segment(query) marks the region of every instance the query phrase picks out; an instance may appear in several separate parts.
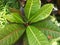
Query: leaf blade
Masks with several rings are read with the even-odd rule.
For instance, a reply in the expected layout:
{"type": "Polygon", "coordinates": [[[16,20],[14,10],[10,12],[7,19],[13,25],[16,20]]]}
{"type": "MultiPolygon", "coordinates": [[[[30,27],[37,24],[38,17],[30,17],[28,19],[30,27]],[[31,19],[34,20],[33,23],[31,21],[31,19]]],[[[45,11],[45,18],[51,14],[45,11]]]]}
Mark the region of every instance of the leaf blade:
{"type": "Polygon", "coordinates": [[[24,7],[26,17],[29,19],[35,12],[39,10],[41,5],[41,1],[39,0],[27,0],[27,2],[25,8],[24,7]]]}
{"type": "Polygon", "coordinates": [[[56,25],[54,21],[51,20],[54,20],[50,18],[52,17],[48,17],[48,18],[42,21],[35,23],[37,24],[31,24],[36,27],[40,30],[46,35],[49,40],[50,40],[60,37],[60,28],[56,25]]]}
{"type": "Polygon", "coordinates": [[[47,39],[44,34],[34,27],[32,26],[28,26],[27,30],[26,31],[28,39],[30,45],[48,45],[49,43],[47,39]]]}
{"type": "Polygon", "coordinates": [[[4,18],[7,18],[5,19],[11,22],[21,23],[25,23],[24,22],[21,17],[18,13],[10,13],[12,14],[4,15],[4,18]]]}
{"type": "Polygon", "coordinates": [[[21,29],[19,25],[13,24],[9,24],[11,25],[7,25],[4,29],[0,30],[0,45],[11,45],[15,43],[19,38],[19,36],[20,38],[23,33],[24,31],[22,28],[21,29]],[[15,27],[16,26],[18,27],[15,27]]]}
{"type": "Polygon", "coordinates": [[[51,4],[47,4],[43,6],[42,6],[40,10],[37,12],[36,13],[36,14],[31,17],[29,21],[32,23],[35,22],[37,22],[46,18],[49,16],[53,8],[53,5],[51,4]],[[46,13],[46,14],[45,15],[45,13],[46,13]]]}

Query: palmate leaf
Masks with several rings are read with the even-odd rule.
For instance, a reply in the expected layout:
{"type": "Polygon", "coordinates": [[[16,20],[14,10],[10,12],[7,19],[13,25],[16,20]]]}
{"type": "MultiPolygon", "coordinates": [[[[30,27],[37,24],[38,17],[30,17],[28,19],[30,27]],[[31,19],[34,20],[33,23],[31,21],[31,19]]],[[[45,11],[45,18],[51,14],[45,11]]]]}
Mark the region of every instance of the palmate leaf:
{"type": "MultiPolygon", "coordinates": [[[[48,39],[52,40],[51,39],[57,38],[57,37],[60,37],[60,28],[53,21],[51,21],[51,17],[48,17],[46,20],[41,21],[35,24],[31,24],[33,25],[42,31],[48,37],[48,39]]],[[[53,19],[52,20],[53,20],[53,19]]]]}
{"type": "Polygon", "coordinates": [[[29,21],[32,23],[35,22],[42,20],[48,17],[50,14],[53,8],[53,5],[51,4],[47,4],[43,6],[39,9],[41,10],[39,10],[31,17],[29,21]]]}
{"type": "Polygon", "coordinates": [[[6,27],[1,30],[0,31],[0,45],[13,45],[19,38],[23,33],[24,31],[25,30],[23,25],[11,24],[7,25],[6,26],[6,27]]]}
{"type": "Polygon", "coordinates": [[[34,13],[40,9],[41,4],[40,0],[27,0],[27,1],[26,5],[24,9],[26,17],[29,19],[34,13]]]}
{"type": "Polygon", "coordinates": [[[12,14],[4,15],[4,19],[5,17],[8,21],[13,22],[20,23],[24,23],[24,22],[21,17],[18,13],[10,13],[12,14]]]}
{"type": "Polygon", "coordinates": [[[28,26],[26,32],[28,38],[29,44],[30,45],[50,45],[47,39],[43,33],[36,28],[32,26],[28,26]]]}

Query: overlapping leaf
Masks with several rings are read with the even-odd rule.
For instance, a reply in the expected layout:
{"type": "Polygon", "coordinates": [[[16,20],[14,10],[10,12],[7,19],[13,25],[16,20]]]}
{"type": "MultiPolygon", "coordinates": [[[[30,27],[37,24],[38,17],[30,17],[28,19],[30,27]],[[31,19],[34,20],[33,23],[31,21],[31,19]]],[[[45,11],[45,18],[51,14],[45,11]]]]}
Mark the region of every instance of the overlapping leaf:
{"type": "Polygon", "coordinates": [[[23,25],[20,25],[20,26],[16,24],[10,24],[8,25],[4,28],[1,30],[0,31],[0,45],[13,45],[23,33],[24,32],[24,28],[23,25]]]}
{"type": "MultiPolygon", "coordinates": [[[[60,37],[60,28],[53,21],[51,21],[51,18],[47,18],[48,19],[38,22],[39,23],[33,24],[35,26],[39,29],[48,37],[48,39],[53,39],[58,37],[60,37]]],[[[52,19],[53,20],[53,19],[52,19]]]]}
{"type": "Polygon", "coordinates": [[[20,23],[24,23],[24,22],[18,13],[10,13],[12,14],[4,15],[4,19],[5,17],[8,21],[13,22],[20,23]]]}
{"type": "Polygon", "coordinates": [[[53,5],[51,4],[47,4],[43,6],[42,6],[40,10],[35,13],[30,19],[29,21],[32,23],[32,22],[36,22],[44,19],[48,17],[50,14],[53,8],[53,5]]]}
{"type": "Polygon", "coordinates": [[[50,45],[47,39],[43,33],[39,30],[36,28],[32,26],[28,26],[26,31],[29,43],[29,45],[50,45]]]}
{"type": "Polygon", "coordinates": [[[41,4],[40,0],[27,0],[27,2],[25,8],[24,7],[26,17],[29,19],[35,12],[36,14],[36,10],[37,12],[40,8],[41,4]]]}

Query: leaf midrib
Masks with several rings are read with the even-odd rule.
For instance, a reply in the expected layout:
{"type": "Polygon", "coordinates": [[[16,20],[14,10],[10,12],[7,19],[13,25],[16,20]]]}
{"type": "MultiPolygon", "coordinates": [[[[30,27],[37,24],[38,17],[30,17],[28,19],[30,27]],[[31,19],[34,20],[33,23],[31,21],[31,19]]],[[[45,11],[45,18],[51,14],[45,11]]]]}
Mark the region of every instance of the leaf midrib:
{"type": "MultiPolygon", "coordinates": [[[[33,20],[36,20],[37,19],[37,17],[39,17],[39,16],[37,16],[37,17],[36,16],[31,17],[31,19],[29,21],[33,19],[33,20]],[[36,17],[36,18],[35,18],[36,17]]],[[[48,8],[43,11],[42,12],[44,12],[49,9],[48,8]]],[[[38,15],[41,15],[42,14],[40,10],[40,13],[38,15]]],[[[49,7],[50,8],[50,7],[49,7]]],[[[48,17],[48,16],[47,17],[48,17]]]]}
{"type": "Polygon", "coordinates": [[[33,4],[33,0],[31,2],[31,4],[28,15],[28,19],[29,19],[31,10],[33,4]]]}
{"type": "Polygon", "coordinates": [[[32,30],[30,27],[28,27],[36,40],[37,41],[39,45],[41,45],[39,41],[32,30]]]}

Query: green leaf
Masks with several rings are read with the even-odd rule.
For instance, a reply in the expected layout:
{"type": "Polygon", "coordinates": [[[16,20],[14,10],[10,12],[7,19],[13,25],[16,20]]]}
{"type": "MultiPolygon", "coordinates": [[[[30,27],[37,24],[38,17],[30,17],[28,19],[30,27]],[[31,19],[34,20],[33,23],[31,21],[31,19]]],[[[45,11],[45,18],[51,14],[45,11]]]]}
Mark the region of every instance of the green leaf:
{"type": "Polygon", "coordinates": [[[13,45],[21,36],[24,32],[25,30],[23,25],[11,24],[7,24],[9,25],[5,25],[7,26],[1,30],[0,31],[0,45],[13,45]]]}
{"type": "Polygon", "coordinates": [[[4,19],[5,17],[8,21],[13,22],[20,23],[24,23],[24,22],[21,17],[18,13],[10,13],[12,14],[4,15],[4,19]]]}
{"type": "Polygon", "coordinates": [[[60,37],[60,28],[56,25],[54,21],[51,20],[54,20],[50,18],[52,17],[48,17],[48,18],[42,21],[38,22],[34,24],[31,24],[40,30],[46,35],[49,40],[53,40],[52,39],[60,37]]]}
{"type": "Polygon", "coordinates": [[[36,11],[38,11],[39,10],[41,5],[41,1],[39,0],[27,0],[27,1],[26,5],[24,9],[26,17],[29,19],[32,15],[36,13],[36,11]]]}
{"type": "Polygon", "coordinates": [[[50,45],[47,39],[43,33],[36,28],[32,26],[28,26],[26,31],[29,43],[29,45],[50,45]]]}
{"type": "Polygon", "coordinates": [[[51,4],[47,4],[43,6],[42,6],[40,10],[35,13],[30,19],[29,21],[32,23],[35,22],[42,20],[48,17],[50,14],[53,8],[53,5],[51,4]]]}

